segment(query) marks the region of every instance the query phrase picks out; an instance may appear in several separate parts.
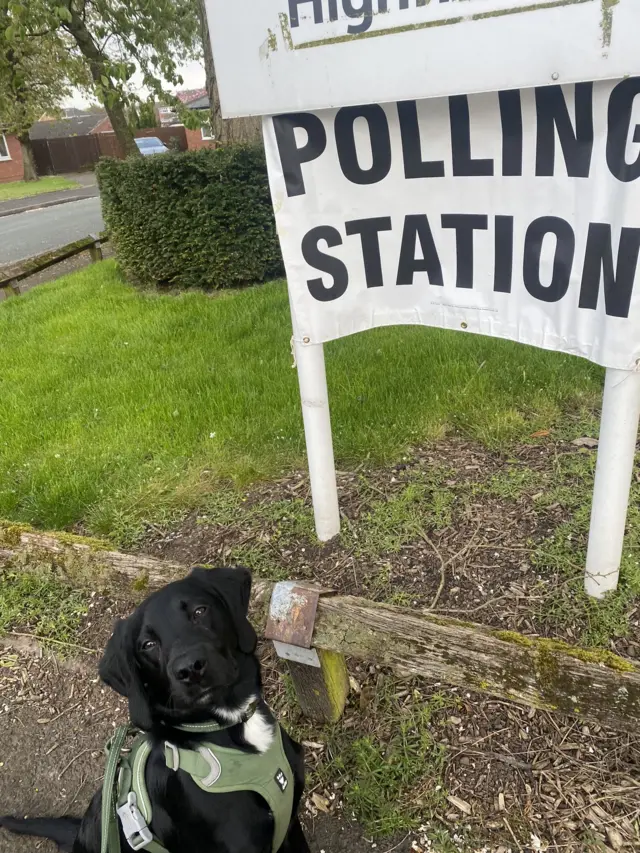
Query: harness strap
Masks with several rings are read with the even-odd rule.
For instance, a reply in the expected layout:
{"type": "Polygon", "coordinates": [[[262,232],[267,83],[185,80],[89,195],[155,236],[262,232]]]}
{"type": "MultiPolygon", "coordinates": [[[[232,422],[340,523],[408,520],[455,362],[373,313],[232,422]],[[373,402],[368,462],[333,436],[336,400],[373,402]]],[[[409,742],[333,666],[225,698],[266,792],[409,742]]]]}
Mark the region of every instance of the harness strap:
{"type": "Polygon", "coordinates": [[[120,842],[115,797],[115,788],[116,776],[122,750],[129,732],[129,726],[121,726],[116,729],[114,736],[108,743],[106,749],[108,757],[103,783],[102,796],[101,825],[101,853],[120,853],[120,842]]]}
{"type": "Polygon", "coordinates": [[[206,746],[199,746],[197,750],[179,748],[169,742],[165,742],[165,761],[168,768],[174,771],[181,769],[198,781],[205,788],[212,787],[221,776],[221,766],[219,761],[212,751],[206,746]]]}

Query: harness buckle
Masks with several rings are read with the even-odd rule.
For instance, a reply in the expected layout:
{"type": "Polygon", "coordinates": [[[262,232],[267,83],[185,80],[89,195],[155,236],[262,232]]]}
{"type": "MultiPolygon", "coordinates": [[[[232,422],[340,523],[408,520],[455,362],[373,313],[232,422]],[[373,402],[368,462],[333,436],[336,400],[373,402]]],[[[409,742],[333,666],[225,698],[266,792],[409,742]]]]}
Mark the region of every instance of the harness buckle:
{"type": "Polygon", "coordinates": [[[123,832],[130,847],[135,851],[145,849],[153,840],[153,836],[145,820],[137,806],[137,798],[135,792],[128,793],[127,802],[117,809],[117,813],[121,823],[123,832]]]}
{"type": "Polygon", "coordinates": [[[167,763],[168,768],[173,771],[177,771],[179,769],[180,765],[179,751],[177,746],[172,743],[168,741],[165,741],[165,759],[169,758],[166,752],[168,749],[171,754],[172,758],[172,762],[171,766],[167,763]]]}

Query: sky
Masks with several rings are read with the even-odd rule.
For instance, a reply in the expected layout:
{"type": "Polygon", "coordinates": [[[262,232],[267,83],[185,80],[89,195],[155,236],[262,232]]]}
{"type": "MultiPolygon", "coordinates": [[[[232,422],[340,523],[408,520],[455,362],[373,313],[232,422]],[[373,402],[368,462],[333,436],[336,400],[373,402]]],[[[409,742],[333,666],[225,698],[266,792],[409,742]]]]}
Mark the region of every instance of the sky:
{"type": "MultiPolygon", "coordinates": [[[[205,73],[203,64],[198,61],[193,61],[180,67],[179,72],[185,81],[180,89],[193,89],[205,87],[205,73]]],[[[80,92],[75,92],[73,96],[63,103],[64,107],[86,108],[90,103],[95,103],[95,97],[91,101],[80,92]]]]}

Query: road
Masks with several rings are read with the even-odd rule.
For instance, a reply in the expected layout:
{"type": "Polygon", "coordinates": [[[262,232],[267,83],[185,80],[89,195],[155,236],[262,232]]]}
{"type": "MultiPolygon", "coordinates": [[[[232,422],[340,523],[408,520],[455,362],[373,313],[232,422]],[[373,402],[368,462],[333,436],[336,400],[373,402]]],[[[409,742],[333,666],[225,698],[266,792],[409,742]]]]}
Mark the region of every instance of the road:
{"type": "Polygon", "coordinates": [[[0,218],[0,265],[30,257],[100,231],[104,228],[100,205],[100,199],[97,197],[0,218]]]}

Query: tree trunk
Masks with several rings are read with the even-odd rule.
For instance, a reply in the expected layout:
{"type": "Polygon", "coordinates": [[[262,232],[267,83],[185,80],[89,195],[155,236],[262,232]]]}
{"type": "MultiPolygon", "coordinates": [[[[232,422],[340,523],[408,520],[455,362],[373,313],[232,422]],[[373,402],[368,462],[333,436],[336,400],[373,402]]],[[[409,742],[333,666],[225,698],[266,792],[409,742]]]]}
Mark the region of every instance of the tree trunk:
{"type": "Polygon", "coordinates": [[[31,141],[28,132],[18,135],[20,145],[23,163],[23,179],[25,182],[36,181],[38,177],[31,141]]]}
{"type": "Polygon", "coordinates": [[[261,142],[262,138],[261,129],[261,119],[257,117],[242,118],[226,120],[222,118],[219,93],[207,21],[205,0],[199,0],[198,7],[205,65],[207,91],[210,105],[211,127],[213,136],[218,144],[225,145],[240,143],[256,144],[261,142]]]}
{"type": "Polygon", "coordinates": [[[133,133],[127,121],[124,104],[121,95],[116,86],[112,83],[104,56],[96,44],[82,17],[71,3],[70,10],[72,18],[70,22],[65,24],[65,28],[74,39],[80,51],[86,60],[98,92],[104,93],[101,99],[111,123],[114,132],[124,156],[142,156],[135,142],[133,133]],[[106,87],[104,80],[109,81],[106,87]]]}

